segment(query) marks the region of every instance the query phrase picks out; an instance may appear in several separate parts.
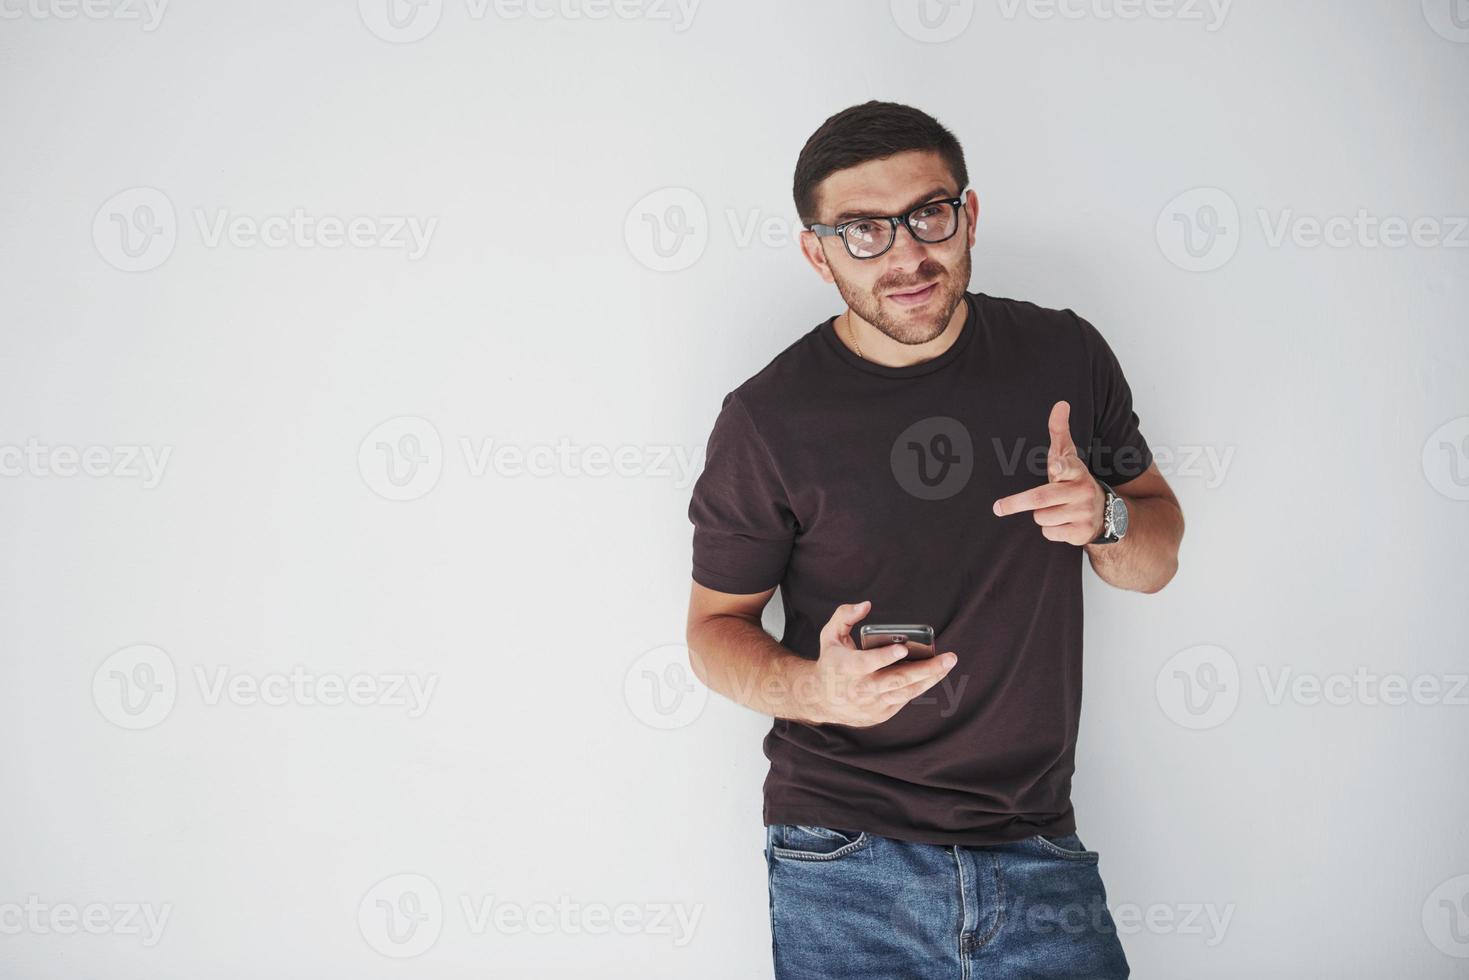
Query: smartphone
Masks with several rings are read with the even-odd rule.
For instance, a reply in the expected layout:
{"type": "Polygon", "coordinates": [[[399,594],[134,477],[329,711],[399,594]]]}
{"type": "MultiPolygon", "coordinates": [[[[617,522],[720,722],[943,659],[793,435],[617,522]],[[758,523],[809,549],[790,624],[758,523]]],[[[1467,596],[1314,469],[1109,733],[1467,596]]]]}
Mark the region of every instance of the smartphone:
{"type": "Polygon", "coordinates": [[[908,648],[908,654],[900,662],[928,659],[936,655],[935,630],[931,625],[919,624],[873,624],[860,626],[858,632],[858,645],[860,649],[871,649],[903,642],[908,648]]]}

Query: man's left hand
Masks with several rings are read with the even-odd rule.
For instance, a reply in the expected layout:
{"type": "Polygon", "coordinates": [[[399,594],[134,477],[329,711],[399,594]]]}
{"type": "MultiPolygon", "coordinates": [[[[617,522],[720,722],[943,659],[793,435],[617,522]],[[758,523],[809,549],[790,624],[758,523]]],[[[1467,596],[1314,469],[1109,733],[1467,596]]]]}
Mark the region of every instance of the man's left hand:
{"type": "Polygon", "coordinates": [[[1089,543],[1099,536],[1103,528],[1105,495],[1100,485],[1080,459],[1069,430],[1069,404],[1063,400],[1055,403],[1049,417],[1050,442],[1047,459],[1048,483],[998,500],[992,510],[1000,517],[1029,510],[1047,539],[1081,546],[1089,543]]]}

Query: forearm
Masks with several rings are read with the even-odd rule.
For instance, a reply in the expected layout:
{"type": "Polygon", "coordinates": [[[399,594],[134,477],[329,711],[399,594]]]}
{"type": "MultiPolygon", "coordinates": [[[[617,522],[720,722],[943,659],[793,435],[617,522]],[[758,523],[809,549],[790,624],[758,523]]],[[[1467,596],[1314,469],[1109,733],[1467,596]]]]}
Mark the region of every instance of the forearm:
{"type": "Polygon", "coordinates": [[[776,641],[759,623],[736,616],[712,616],[688,631],[688,641],[691,665],[696,675],[711,690],[767,716],[809,721],[809,691],[813,662],[800,657],[776,641]]]}
{"type": "Polygon", "coordinates": [[[1172,579],[1178,568],[1178,553],[1184,526],[1181,510],[1174,501],[1163,497],[1132,498],[1117,490],[1126,500],[1128,512],[1127,532],[1121,540],[1110,544],[1086,544],[1085,549],[1098,576],[1115,587],[1147,593],[1158,592],[1172,579]]]}

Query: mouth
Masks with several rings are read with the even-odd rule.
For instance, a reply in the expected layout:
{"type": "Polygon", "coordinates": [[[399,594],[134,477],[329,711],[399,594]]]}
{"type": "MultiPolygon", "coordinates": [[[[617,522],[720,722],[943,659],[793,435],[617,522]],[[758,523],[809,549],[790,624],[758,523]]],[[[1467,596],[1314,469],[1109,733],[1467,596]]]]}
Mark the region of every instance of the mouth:
{"type": "Polygon", "coordinates": [[[912,291],[890,293],[887,298],[902,306],[909,307],[920,305],[928,300],[936,293],[938,283],[935,282],[912,291]]]}

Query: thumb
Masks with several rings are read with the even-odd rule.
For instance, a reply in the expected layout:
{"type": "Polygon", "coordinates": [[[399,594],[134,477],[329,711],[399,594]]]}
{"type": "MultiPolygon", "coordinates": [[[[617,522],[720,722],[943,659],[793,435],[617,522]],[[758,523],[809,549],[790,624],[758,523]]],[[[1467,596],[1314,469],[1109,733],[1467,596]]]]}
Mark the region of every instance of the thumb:
{"type": "Polygon", "coordinates": [[[821,633],[822,646],[837,643],[848,645],[851,627],[865,618],[870,609],[871,604],[870,600],[863,600],[856,603],[838,605],[821,633]]]}

